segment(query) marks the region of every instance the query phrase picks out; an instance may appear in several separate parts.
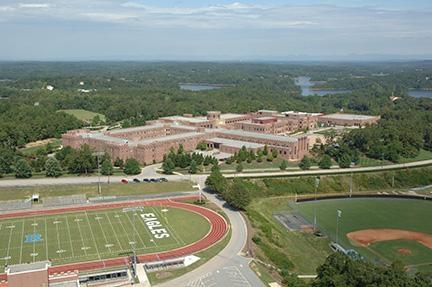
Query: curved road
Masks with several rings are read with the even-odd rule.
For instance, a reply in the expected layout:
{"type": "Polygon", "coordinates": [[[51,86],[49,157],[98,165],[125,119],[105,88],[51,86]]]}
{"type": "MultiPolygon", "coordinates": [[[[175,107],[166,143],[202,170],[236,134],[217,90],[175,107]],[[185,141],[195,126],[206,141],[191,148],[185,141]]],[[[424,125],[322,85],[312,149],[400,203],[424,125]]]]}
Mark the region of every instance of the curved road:
{"type": "MultiPolygon", "coordinates": [[[[247,236],[247,228],[243,218],[240,213],[225,207],[224,202],[212,194],[206,193],[206,197],[223,209],[230,221],[232,232],[231,238],[227,246],[217,255],[201,266],[179,277],[162,284],[156,286],[164,287],[195,286],[254,286],[265,286],[256,275],[249,267],[250,259],[241,256],[241,252],[246,242],[247,236]],[[225,276],[223,272],[228,272],[228,274],[236,273],[238,278],[235,282],[229,275],[225,276]]],[[[204,176],[198,179],[200,184],[203,184],[204,176]]]]}

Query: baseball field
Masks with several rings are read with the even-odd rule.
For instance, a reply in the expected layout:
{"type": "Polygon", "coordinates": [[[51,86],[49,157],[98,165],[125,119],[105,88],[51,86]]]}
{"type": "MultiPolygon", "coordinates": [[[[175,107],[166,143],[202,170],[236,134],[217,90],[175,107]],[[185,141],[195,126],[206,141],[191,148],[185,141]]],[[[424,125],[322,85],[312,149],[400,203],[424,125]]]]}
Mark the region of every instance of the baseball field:
{"type": "Polygon", "coordinates": [[[423,271],[432,272],[432,225],[430,220],[432,216],[432,202],[420,200],[400,199],[369,199],[344,199],[312,201],[294,204],[294,209],[312,223],[314,216],[314,209],[316,209],[317,227],[333,241],[338,241],[346,249],[353,249],[357,251],[363,256],[371,261],[383,264],[388,264],[396,260],[401,261],[410,272],[423,271]],[[339,227],[337,232],[338,209],[339,211],[339,227]],[[335,237],[338,232],[338,239],[335,237]]]}
{"type": "Polygon", "coordinates": [[[139,206],[132,208],[121,208],[90,210],[86,210],[74,212],[20,217],[21,218],[0,219],[0,264],[4,265],[47,260],[51,260],[54,265],[126,256],[130,255],[134,246],[138,254],[146,254],[171,250],[189,245],[205,237],[211,228],[209,221],[198,213],[180,208],[161,206],[155,206],[139,206]]]}

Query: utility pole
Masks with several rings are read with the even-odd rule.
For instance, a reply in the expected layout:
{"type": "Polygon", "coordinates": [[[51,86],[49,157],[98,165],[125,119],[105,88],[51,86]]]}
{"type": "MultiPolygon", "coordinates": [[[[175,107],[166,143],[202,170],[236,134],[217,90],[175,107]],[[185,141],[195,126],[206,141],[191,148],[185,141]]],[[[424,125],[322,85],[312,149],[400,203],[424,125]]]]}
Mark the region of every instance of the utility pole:
{"type": "Polygon", "coordinates": [[[100,169],[100,154],[98,151],[97,155],[97,159],[98,171],[98,193],[100,197],[101,195],[101,187],[100,176],[101,178],[100,169]]]}
{"type": "Polygon", "coordinates": [[[313,227],[313,231],[316,232],[317,220],[317,214],[316,210],[317,200],[317,190],[319,186],[320,181],[320,177],[318,175],[315,179],[315,184],[314,201],[314,218],[313,227]]]}

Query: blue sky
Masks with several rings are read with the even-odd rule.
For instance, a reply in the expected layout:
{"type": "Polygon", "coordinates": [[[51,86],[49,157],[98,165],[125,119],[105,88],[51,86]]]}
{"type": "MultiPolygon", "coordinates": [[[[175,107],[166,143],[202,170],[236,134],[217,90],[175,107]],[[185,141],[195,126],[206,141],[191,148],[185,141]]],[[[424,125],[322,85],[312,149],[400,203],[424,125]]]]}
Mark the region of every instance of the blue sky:
{"type": "Polygon", "coordinates": [[[157,0],[0,0],[0,60],[309,60],[336,60],[417,59],[432,58],[432,0],[297,0],[215,1],[181,0],[173,1],[157,0]]]}

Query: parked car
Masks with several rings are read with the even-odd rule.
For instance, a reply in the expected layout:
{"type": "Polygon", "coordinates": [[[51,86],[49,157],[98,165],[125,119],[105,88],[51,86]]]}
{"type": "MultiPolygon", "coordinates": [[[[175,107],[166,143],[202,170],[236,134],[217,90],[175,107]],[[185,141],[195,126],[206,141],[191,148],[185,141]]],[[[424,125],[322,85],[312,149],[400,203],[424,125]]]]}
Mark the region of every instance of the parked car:
{"type": "Polygon", "coordinates": [[[121,178],[121,183],[127,184],[129,181],[128,179],[124,178],[122,180],[121,178]]]}
{"type": "Polygon", "coordinates": [[[138,183],[142,182],[137,178],[135,178],[134,177],[133,182],[138,183]]]}
{"type": "Polygon", "coordinates": [[[145,179],[144,177],[143,182],[150,182],[150,179],[146,178],[145,179]]]}
{"type": "Polygon", "coordinates": [[[157,179],[153,178],[152,179],[151,177],[150,182],[157,182],[157,179]]]}
{"type": "Polygon", "coordinates": [[[160,178],[160,181],[164,182],[168,182],[168,179],[164,178],[160,178]]]}

